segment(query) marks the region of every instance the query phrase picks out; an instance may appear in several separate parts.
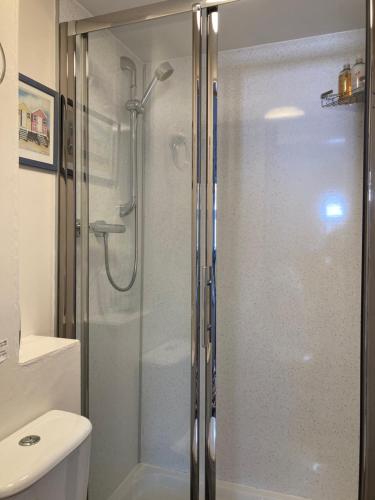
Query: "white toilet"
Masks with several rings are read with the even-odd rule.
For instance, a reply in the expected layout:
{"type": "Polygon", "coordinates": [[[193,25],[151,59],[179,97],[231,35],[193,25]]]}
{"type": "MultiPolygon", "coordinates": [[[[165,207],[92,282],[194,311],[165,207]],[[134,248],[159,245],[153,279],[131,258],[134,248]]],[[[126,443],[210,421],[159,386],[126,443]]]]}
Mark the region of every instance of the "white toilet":
{"type": "Polygon", "coordinates": [[[91,435],[92,425],[85,417],[66,412],[53,410],[43,415],[6,438],[0,442],[0,499],[23,500],[86,500],[88,482],[91,435]]]}

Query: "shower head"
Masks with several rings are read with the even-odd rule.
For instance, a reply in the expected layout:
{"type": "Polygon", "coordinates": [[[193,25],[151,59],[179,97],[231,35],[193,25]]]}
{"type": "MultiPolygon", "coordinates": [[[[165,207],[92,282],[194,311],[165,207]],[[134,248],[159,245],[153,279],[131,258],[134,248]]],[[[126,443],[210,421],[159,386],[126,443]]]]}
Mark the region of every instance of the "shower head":
{"type": "Polygon", "coordinates": [[[169,62],[164,62],[159,65],[155,71],[154,76],[160,81],[164,81],[170,77],[173,73],[174,72],[174,68],[172,66],[169,62]]]}
{"type": "Polygon", "coordinates": [[[155,71],[154,76],[146,90],[142,99],[141,100],[141,106],[143,107],[148,101],[153,90],[155,86],[159,81],[162,82],[166,80],[173,74],[174,70],[173,66],[168,62],[163,62],[157,67],[155,71]]]}

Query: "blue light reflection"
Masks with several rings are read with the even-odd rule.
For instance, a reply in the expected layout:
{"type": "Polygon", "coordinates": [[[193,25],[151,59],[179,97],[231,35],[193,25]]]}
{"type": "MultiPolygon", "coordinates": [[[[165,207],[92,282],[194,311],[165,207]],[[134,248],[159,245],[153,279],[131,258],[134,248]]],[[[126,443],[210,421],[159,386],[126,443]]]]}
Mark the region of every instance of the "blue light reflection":
{"type": "Polygon", "coordinates": [[[324,198],[320,210],[320,218],[325,222],[330,223],[331,226],[345,221],[347,217],[347,204],[345,198],[341,194],[335,193],[328,193],[324,198]]]}
{"type": "Polygon", "coordinates": [[[330,203],[326,205],[326,218],[330,219],[331,218],[342,218],[343,216],[343,207],[338,203],[330,203]]]}

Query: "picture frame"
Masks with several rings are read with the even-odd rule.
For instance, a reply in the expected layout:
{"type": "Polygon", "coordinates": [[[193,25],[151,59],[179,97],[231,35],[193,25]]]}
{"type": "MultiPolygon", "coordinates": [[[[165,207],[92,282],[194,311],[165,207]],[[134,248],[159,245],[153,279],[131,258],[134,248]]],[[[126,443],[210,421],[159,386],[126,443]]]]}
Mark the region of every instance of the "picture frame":
{"type": "Polygon", "coordinates": [[[59,103],[58,92],[20,73],[19,76],[19,94],[18,115],[19,137],[19,165],[43,170],[56,172],[58,168],[59,120],[59,103]]]}

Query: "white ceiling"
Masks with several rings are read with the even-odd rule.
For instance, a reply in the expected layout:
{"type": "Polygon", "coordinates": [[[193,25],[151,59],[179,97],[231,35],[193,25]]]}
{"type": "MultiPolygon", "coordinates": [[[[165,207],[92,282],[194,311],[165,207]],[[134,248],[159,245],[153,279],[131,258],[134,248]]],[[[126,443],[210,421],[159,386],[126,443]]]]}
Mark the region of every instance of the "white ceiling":
{"type": "MultiPolygon", "coordinates": [[[[232,4],[224,5],[220,8],[220,48],[224,50],[298,38],[365,27],[365,0],[241,0],[232,4]]],[[[188,14],[155,21],[150,21],[113,30],[116,35],[135,53],[145,61],[187,55],[191,52],[191,24],[188,14]]],[[[80,3],[95,15],[147,4],[155,3],[160,0],[90,0],[80,0],[80,3]]]]}

